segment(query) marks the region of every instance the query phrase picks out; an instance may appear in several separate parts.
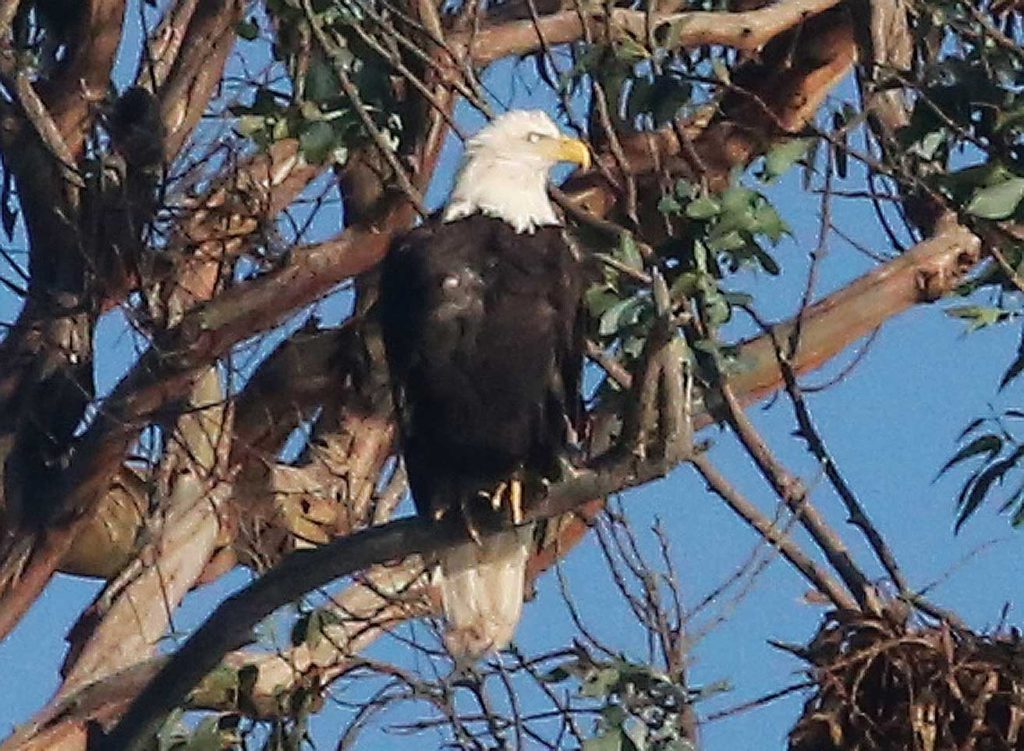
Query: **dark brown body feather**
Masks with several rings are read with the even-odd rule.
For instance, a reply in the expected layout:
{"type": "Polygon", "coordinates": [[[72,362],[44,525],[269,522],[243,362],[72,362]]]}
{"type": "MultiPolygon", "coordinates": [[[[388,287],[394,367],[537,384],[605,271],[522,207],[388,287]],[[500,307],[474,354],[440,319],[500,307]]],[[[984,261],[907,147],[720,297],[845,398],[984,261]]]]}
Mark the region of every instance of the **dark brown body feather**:
{"type": "Polygon", "coordinates": [[[551,476],[581,413],[580,388],[582,352],[579,318],[583,281],[582,265],[557,227],[541,227],[532,234],[516,234],[511,226],[499,219],[475,215],[445,224],[436,217],[396,241],[384,263],[381,292],[381,322],[395,389],[410,485],[420,514],[430,514],[475,499],[479,491],[489,492],[519,469],[530,477],[551,476]]]}

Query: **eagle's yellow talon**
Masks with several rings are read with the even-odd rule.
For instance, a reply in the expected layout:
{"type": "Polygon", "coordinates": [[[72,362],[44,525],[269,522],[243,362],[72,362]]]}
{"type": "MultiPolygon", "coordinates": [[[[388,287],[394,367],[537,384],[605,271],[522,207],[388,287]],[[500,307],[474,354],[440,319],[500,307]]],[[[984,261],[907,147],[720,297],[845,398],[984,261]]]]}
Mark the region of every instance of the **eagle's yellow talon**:
{"type": "Polygon", "coordinates": [[[482,546],[482,538],[476,526],[471,519],[467,517],[466,524],[470,537],[478,546],[482,546]]]}
{"type": "Polygon", "coordinates": [[[490,496],[492,510],[497,511],[500,509],[503,503],[505,494],[509,489],[509,483],[505,482],[501,482],[490,496]]]}
{"type": "Polygon", "coordinates": [[[523,520],[522,497],[522,482],[518,479],[513,479],[510,484],[510,495],[509,499],[512,515],[513,524],[517,525],[521,524],[523,520]]]}
{"type": "Polygon", "coordinates": [[[499,483],[491,494],[480,493],[489,499],[492,510],[497,512],[507,503],[513,523],[517,525],[521,524],[523,519],[522,497],[523,493],[522,481],[517,478],[499,483]]]}
{"type": "Polygon", "coordinates": [[[465,520],[466,527],[471,539],[478,545],[482,545],[482,538],[473,520],[473,517],[464,499],[460,505],[463,519],[465,520]]]}

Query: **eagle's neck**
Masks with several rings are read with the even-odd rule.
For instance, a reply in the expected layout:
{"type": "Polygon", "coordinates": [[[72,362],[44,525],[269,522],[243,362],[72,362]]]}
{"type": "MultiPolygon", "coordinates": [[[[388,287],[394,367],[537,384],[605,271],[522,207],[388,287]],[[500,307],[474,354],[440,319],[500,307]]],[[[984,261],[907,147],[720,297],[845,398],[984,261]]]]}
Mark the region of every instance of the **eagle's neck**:
{"type": "Polygon", "coordinates": [[[480,154],[466,161],[460,172],[444,215],[444,222],[452,221],[477,213],[501,219],[511,225],[517,233],[533,233],[537,227],[560,224],[547,192],[547,165],[536,165],[526,161],[520,161],[480,154]]]}

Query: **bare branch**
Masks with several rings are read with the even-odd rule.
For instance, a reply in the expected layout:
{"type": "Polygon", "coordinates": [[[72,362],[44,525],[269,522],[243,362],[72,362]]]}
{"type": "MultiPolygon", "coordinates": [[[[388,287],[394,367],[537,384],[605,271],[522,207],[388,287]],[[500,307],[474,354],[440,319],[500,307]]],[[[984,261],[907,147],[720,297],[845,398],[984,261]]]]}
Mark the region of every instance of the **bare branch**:
{"type": "MultiPolygon", "coordinates": [[[[613,36],[626,36],[636,39],[646,39],[649,27],[656,39],[672,49],[684,49],[707,45],[722,45],[749,51],[757,51],[773,38],[810,17],[828,10],[839,4],[839,0],[785,0],[779,3],[753,11],[729,13],[696,11],[676,13],[656,14],[650,19],[645,12],[616,8],[611,10],[610,18],[606,18],[603,10],[587,10],[587,19],[595,39],[602,40],[605,28],[610,28],[613,36]]],[[[560,45],[582,39],[584,32],[580,14],[574,9],[539,17],[536,24],[530,19],[485,26],[475,33],[463,32],[447,36],[450,46],[460,48],[478,65],[485,65],[508,56],[527,54],[538,50],[541,35],[548,45],[560,45]]]]}
{"type": "Polygon", "coordinates": [[[159,95],[167,136],[165,150],[169,162],[180,152],[203,115],[210,100],[222,80],[224,66],[236,40],[236,28],[243,15],[246,4],[243,0],[228,0],[220,3],[200,3],[194,14],[190,14],[187,33],[159,95]]]}

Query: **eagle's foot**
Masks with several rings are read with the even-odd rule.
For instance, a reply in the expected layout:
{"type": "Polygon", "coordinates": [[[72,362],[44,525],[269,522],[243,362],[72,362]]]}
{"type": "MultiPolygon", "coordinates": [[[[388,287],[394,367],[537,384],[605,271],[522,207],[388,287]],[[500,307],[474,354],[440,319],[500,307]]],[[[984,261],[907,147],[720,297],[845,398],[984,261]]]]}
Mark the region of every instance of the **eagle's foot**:
{"type": "Polygon", "coordinates": [[[511,480],[510,496],[509,501],[513,524],[520,525],[523,520],[523,488],[521,480],[515,478],[511,480]]]}
{"type": "Polygon", "coordinates": [[[505,494],[509,488],[509,483],[502,481],[490,495],[490,504],[493,511],[498,511],[502,506],[505,494]]]}
{"type": "Polygon", "coordinates": [[[572,456],[564,454],[559,454],[556,460],[559,474],[559,479],[563,481],[572,480],[578,477],[582,474],[582,470],[574,461],[572,456]]]}
{"type": "Polygon", "coordinates": [[[496,512],[506,505],[506,499],[513,525],[520,525],[523,520],[523,488],[522,481],[516,477],[512,479],[499,483],[493,492],[488,496],[492,510],[496,512]]]}

